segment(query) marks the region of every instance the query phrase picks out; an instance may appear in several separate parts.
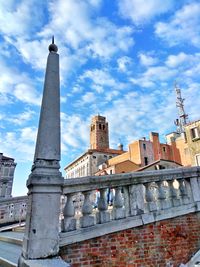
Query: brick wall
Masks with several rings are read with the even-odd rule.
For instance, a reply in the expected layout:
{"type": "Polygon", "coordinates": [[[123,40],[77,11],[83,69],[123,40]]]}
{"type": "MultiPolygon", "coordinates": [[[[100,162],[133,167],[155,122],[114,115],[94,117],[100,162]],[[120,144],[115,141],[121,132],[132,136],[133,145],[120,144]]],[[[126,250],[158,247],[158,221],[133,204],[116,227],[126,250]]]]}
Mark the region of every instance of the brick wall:
{"type": "Polygon", "coordinates": [[[200,249],[200,214],[193,213],[187,215],[174,218],[169,220],[165,220],[150,224],[99,237],[63,247],[60,252],[61,257],[66,261],[71,263],[72,267],[84,266],[101,267],[153,267],[178,266],[182,263],[186,263],[197,250],[200,249]]]}

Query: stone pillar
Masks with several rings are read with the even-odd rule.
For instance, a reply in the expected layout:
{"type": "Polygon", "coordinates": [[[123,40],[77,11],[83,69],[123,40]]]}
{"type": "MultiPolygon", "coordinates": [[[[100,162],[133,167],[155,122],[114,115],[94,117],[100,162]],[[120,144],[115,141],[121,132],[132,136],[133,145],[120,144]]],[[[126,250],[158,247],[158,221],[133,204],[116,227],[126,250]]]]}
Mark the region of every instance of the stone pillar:
{"type": "Polygon", "coordinates": [[[28,190],[28,201],[25,236],[23,242],[22,256],[19,260],[19,266],[35,266],[35,264],[41,264],[41,266],[50,266],[50,261],[54,260],[54,266],[68,266],[58,258],[52,258],[53,256],[57,256],[59,251],[59,226],[60,200],[62,189],[63,179],[59,170],[60,168],[60,98],[59,71],[59,56],[57,53],[57,47],[52,39],[52,43],[49,47],[50,52],[48,56],[45,79],[42,103],[35,153],[33,166],[27,184],[28,190]]]}

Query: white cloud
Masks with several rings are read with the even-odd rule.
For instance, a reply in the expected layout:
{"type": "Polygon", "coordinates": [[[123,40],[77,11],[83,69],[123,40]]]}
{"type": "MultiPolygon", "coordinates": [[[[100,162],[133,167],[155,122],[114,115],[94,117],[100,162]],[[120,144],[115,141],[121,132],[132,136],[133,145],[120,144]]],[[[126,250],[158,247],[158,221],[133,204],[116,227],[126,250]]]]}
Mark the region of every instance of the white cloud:
{"type": "Polygon", "coordinates": [[[173,0],[164,0],[166,1],[158,0],[147,0],[149,1],[143,0],[118,0],[120,14],[125,18],[131,19],[133,23],[137,24],[141,24],[146,23],[155,17],[168,11],[173,7],[173,0]]]}
{"type": "Polygon", "coordinates": [[[165,90],[158,90],[154,93],[142,94],[138,92],[131,92],[117,100],[113,101],[113,105],[109,109],[105,110],[105,114],[107,114],[107,120],[109,121],[111,140],[112,145],[116,145],[118,142],[118,138],[123,139],[125,144],[129,143],[145,135],[148,136],[150,131],[157,131],[161,134],[165,134],[169,129],[173,127],[173,123],[175,110],[175,95],[168,93],[172,91],[165,88],[165,90]]]}
{"type": "Polygon", "coordinates": [[[171,46],[185,44],[191,44],[196,47],[200,47],[200,31],[199,27],[200,21],[200,3],[196,2],[194,2],[184,6],[179,10],[178,10],[172,18],[167,22],[158,22],[155,26],[155,31],[156,35],[165,41],[171,46]]]}
{"type": "Polygon", "coordinates": [[[92,87],[96,92],[100,94],[104,92],[104,90],[102,86],[94,84],[93,86],[92,84],[92,87]]]}
{"type": "Polygon", "coordinates": [[[183,52],[178,53],[180,54],[174,55],[169,55],[166,61],[166,65],[170,67],[175,67],[179,66],[179,65],[189,61],[191,58],[192,57],[188,55],[183,52]]]}
{"type": "Polygon", "coordinates": [[[138,55],[138,56],[140,60],[140,64],[145,65],[143,66],[148,66],[155,65],[158,61],[158,59],[154,57],[149,54],[140,52],[138,55]]]}
{"type": "Polygon", "coordinates": [[[88,145],[89,139],[89,121],[86,121],[81,118],[78,114],[74,114],[70,116],[65,114],[66,113],[61,113],[61,128],[62,146],[65,150],[62,152],[65,153],[70,149],[75,148],[83,148],[81,149],[83,152],[88,145]]]}
{"type": "Polygon", "coordinates": [[[2,142],[1,145],[0,150],[4,152],[4,154],[8,155],[12,155],[12,157],[17,158],[17,161],[31,161],[33,160],[34,148],[36,137],[36,135],[37,131],[35,127],[25,127],[27,128],[16,129],[13,131],[6,132],[5,134],[1,133],[0,132],[0,136],[2,140],[6,140],[6,142],[2,142]]]}
{"type": "Polygon", "coordinates": [[[37,105],[41,105],[41,95],[39,95],[37,91],[31,86],[27,84],[23,83],[20,83],[15,86],[14,91],[13,93],[16,98],[21,101],[30,104],[37,105]]]}
{"type": "Polygon", "coordinates": [[[6,120],[16,125],[22,125],[27,122],[30,121],[35,113],[35,112],[31,110],[27,110],[21,113],[22,114],[18,114],[10,115],[10,116],[6,118],[6,120]]]}
{"type": "Polygon", "coordinates": [[[148,88],[149,87],[153,87],[161,82],[164,82],[168,80],[169,79],[173,79],[176,75],[178,71],[177,69],[171,69],[165,66],[153,66],[151,67],[150,67],[144,72],[140,74],[135,78],[130,78],[130,81],[134,84],[136,84],[142,87],[148,88]]]}
{"type": "Polygon", "coordinates": [[[111,100],[119,95],[119,91],[113,90],[111,91],[106,93],[105,98],[106,101],[111,101],[111,100]]]}
{"type": "Polygon", "coordinates": [[[14,37],[25,36],[27,37],[33,32],[35,28],[37,29],[41,24],[43,17],[42,8],[43,4],[38,2],[38,1],[33,0],[25,1],[24,0],[19,2],[9,0],[7,1],[1,1],[0,4],[0,32],[1,32],[7,36],[14,37]],[[34,24],[33,21],[33,17],[34,19],[34,24]]]}
{"type": "Polygon", "coordinates": [[[99,16],[93,11],[97,11],[101,2],[92,1],[93,5],[91,5],[91,1],[72,1],[74,0],[62,1],[60,0],[55,2],[57,3],[51,2],[50,5],[51,21],[44,28],[42,32],[41,30],[40,36],[46,37],[50,36],[54,32],[56,32],[59,39],[63,42],[67,39],[67,44],[76,50],[84,48],[83,55],[84,57],[84,53],[88,54],[92,54],[95,58],[96,56],[105,58],[109,58],[115,53],[119,51],[127,51],[129,47],[133,45],[133,41],[132,34],[133,31],[131,27],[124,26],[118,27],[107,19],[99,16]]]}
{"type": "Polygon", "coordinates": [[[126,72],[128,68],[132,62],[132,59],[130,57],[124,56],[120,58],[117,60],[118,68],[118,70],[122,72],[126,72]]]}
{"type": "Polygon", "coordinates": [[[92,92],[87,92],[82,96],[82,100],[79,102],[84,105],[85,104],[89,104],[90,102],[90,104],[95,102],[96,98],[95,94],[92,92]]]}
{"type": "Polygon", "coordinates": [[[1,93],[0,94],[0,106],[4,106],[12,103],[13,101],[7,94],[1,93]]]}
{"type": "Polygon", "coordinates": [[[105,70],[95,69],[93,70],[89,70],[85,71],[85,73],[80,77],[80,81],[81,80],[89,79],[92,80],[94,84],[102,86],[112,86],[110,87],[116,86],[116,82],[112,76],[111,76],[109,72],[105,70]]]}
{"type": "Polygon", "coordinates": [[[29,78],[29,76],[23,72],[19,72],[16,68],[12,67],[5,63],[4,58],[0,58],[1,59],[0,70],[0,81],[1,79],[0,88],[0,103],[1,105],[5,105],[5,103],[12,103],[17,100],[16,99],[29,104],[40,105],[41,100],[41,96],[36,90],[34,87],[36,82],[29,78]]]}

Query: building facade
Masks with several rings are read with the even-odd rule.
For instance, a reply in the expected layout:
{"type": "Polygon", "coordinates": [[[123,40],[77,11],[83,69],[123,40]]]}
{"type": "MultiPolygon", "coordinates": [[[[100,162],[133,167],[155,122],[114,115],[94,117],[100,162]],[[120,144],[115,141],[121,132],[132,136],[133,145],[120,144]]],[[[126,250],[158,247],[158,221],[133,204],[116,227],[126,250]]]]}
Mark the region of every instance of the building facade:
{"type": "Polygon", "coordinates": [[[179,134],[180,133],[175,132],[171,133],[166,136],[167,138],[167,143],[172,146],[174,147],[174,153],[176,153],[176,157],[178,158],[179,156],[179,161],[181,162],[183,166],[200,166],[200,120],[198,120],[186,124],[185,126],[184,124],[184,132],[179,134]],[[175,147],[176,149],[178,151],[175,151],[175,147]]]}
{"type": "Polygon", "coordinates": [[[0,153],[0,199],[4,198],[8,198],[12,197],[12,190],[14,175],[15,168],[17,164],[15,163],[13,158],[7,157],[2,154],[4,153],[0,153]]]}
{"type": "Polygon", "coordinates": [[[200,120],[198,120],[187,124],[185,127],[186,140],[187,140],[188,147],[186,152],[187,152],[191,160],[191,165],[194,166],[200,166],[200,120]]]}
{"type": "Polygon", "coordinates": [[[120,155],[124,153],[122,146],[119,147],[119,149],[113,149],[109,148],[109,130],[108,123],[105,117],[99,115],[92,117],[90,128],[90,148],[84,153],[76,159],[67,165],[64,169],[66,173],[66,178],[75,178],[94,175],[99,169],[99,166],[106,162],[110,159],[116,156],[120,155]]]}
{"type": "Polygon", "coordinates": [[[178,167],[182,165],[181,162],[180,152],[176,146],[174,141],[170,144],[160,143],[159,134],[155,132],[151,132],[148,141],[145,137],[141,139],[137,140],[132,143],[128,145],[128,151],[120,155],[110,159],[107,162],[107,166],[103,169],[110,175],[110,169],[112,173],[124,173],[132,171],[136,171],[146,166],[150,166],[155,163],[156,164],[161,160],[168,163],[164,165],[163,164],[163,168],[168,167],[168,165],[178,167]]]}

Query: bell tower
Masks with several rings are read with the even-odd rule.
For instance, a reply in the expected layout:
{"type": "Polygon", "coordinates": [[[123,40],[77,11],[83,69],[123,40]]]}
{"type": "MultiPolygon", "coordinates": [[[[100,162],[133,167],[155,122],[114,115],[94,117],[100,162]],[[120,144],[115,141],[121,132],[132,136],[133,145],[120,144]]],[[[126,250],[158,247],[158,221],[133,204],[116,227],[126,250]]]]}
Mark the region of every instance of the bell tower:
{"type": "Polygon", "coordinates": [[[108,122],[106,122],[106,118],[102,116],[98,115],[93,117],[91,122],[90,129],[90,148],[93,149],[108,149],[109,147],[109,135],[108,126],[108,122]]]}

